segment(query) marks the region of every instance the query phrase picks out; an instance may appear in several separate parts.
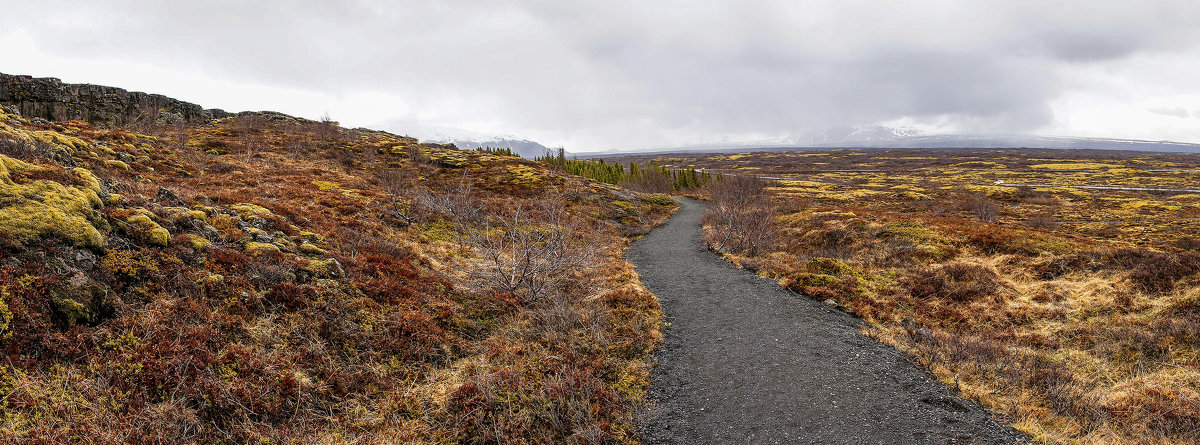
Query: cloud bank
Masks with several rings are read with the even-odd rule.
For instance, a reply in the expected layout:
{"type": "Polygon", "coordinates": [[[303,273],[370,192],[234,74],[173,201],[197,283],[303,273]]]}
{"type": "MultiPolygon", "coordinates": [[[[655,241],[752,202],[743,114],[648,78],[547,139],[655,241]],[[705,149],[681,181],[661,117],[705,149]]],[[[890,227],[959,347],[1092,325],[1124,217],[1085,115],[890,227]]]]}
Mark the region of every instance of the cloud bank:
{"type": "Polygon", "coordinates": [[[189,2],[119,1],[105,2],[26,2],[6,6],[0,18],[0,43],[26,47],[15,57],[0,63],[0,71],[55,76],[71,82],[109,83],[132,89],[154,90],[213,107],[271,109],[315,117],[323,111],[352,126],[414,121],[487,133],[510,133],[577,150],[629,149],[779,138],[847,126],[903,123],[939,133],[1026,133],[1200,141],[1200,87],[1200,2],[1167,0],[1143,2],[945,1],[881,2],[810,1],[708,2],[414,1],[410,2],[228,1],[189,2]]]}

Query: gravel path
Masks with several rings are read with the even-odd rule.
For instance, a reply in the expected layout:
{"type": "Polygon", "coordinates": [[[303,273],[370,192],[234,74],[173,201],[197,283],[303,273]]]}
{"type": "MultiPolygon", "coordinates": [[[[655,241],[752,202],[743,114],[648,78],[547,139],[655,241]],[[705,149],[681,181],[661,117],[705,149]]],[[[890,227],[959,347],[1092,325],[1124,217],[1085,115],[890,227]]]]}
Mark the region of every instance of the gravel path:
{"type": "Polygon", "coordinates": [[[664,342],[657,354],[650,399],[653,403],[642,422],[643,439],[648,443],[676,443],[967,444],[1028,443],[1028,439],[1009,427],[998,424],[978,404],[961,399],[910,363],[902,354],[859,333],[857,319],[785,290],[773,282],[739,269],[701,247],[699,223],[703,204],[686,198],[670,221],[630,247],[626,257],[635,264],[645,284],[659,297],[667,320],[664,342]]]}

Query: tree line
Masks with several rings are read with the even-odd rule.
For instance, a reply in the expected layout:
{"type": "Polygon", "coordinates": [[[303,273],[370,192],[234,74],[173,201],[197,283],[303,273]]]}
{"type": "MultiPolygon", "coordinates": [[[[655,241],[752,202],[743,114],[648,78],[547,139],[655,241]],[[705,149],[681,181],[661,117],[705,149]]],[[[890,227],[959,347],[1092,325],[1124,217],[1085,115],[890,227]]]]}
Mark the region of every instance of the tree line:
{"type": "Polygon", "coordinates": [[[567,173],[586,177],[602,182],[642,191],[653,192],[686,191],[699,189],[711,183],[724,180],[723,175],[719,174],[713,175],[706,171],[699,171],[691,166],[684,168],[670,168],[653,161],[643,165],[633,162],[626,164],[606,162],[602,159],[589,160],[567,159],[564,149],[560,149],[547,151],[543,156],[538,156],[535,160],[559,167],[567,173]]]}

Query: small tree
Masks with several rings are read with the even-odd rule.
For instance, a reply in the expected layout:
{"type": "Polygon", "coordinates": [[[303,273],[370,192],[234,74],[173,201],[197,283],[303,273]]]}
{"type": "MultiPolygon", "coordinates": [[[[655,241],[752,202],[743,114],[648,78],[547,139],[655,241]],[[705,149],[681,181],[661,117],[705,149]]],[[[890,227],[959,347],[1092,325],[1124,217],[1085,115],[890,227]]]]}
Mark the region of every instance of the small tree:
{"type": "Polygon", "coordinates": [[[383,206],[383,213],[386,217],[398,222],[402,226],[407,226],[416,220],[408,214],[409,208],[408,200],[404,199],[405,191],[412,189],[413,176],[405,169],[391,168],[377,170],[376,176],[389,199],[383,206]]]}
{"type": "Polygon", "coordinates": [[[547,197],[532,205],[519,205],[507,211],[485,214],[482,205],[476,197],[470,184],[464,177],[458,184],[438,193],[426,190],[418,196],[417,201],[426,208],[443,215],[450,221],[459,243],[471,249],[477,256],[477,261],[469,265],[456,268],[470,277],[479,287],[516,296],[528,304],[544,300],[558,287],[567,282],[573,272],[580,269],[593,258],[596,249],[588,245],[579,235],[584,232],[567,213],[563,205],[564,200],[547,197]]]}
{"type": "Polygon", "coordinates": [[[1000,210],[997,204],[985,197],[977,194],[970,194],[963,201],[963,205],[964,209],[972,213],[979,221],[991,224],[996,223],[999,218],[999,214],[1000,210]]]}
{"type": "Polygon", "coordinates": [[[519,206],[506,214],[486,218],[480,226],[460,227],[460,237],[480,255],[480,265],[471,275],[493,290],[518,296],[526,303],[533,303],[543,299],[554,289],[567,281],[573,271],[580,269],[591,259],[593,250],[588,248],[577,235],[579,228],[569,221],[561,204],[545,199],[532,207],[519,206]]]}
{"type": "Polygon", "coordinates": [[[711,248],[728,252],[754,255],[766,248],[776,238],[776,228],[773,220],[777,210],[771,203],[766,190],[767,181],[753,176],[728,176],[722,180],[712,183],[708,188],[711,199],[704,222],[713,226],[713,231],[705,239],[711,248]]]}

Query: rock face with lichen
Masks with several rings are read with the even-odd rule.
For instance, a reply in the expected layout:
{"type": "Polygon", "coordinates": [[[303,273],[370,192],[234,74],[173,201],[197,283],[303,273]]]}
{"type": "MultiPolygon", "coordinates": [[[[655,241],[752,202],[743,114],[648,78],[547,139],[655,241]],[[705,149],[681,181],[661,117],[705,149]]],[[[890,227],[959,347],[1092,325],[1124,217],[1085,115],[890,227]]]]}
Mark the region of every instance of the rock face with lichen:
{"type": "Polygon", "coordinates": [[[230,116],[227,112],[217,109],[205,109],[199,105],[181,101],[161,95],[127,91],[119,88],[86,84],[66,84],[55,78],[38,78],[0,73],[0,103],[11,106],[26,118],[40,118],[52,121],[83,120],[97,125],[121,126],[147,119],[153,121],[170,120],[197,123],[230,116]]]}

